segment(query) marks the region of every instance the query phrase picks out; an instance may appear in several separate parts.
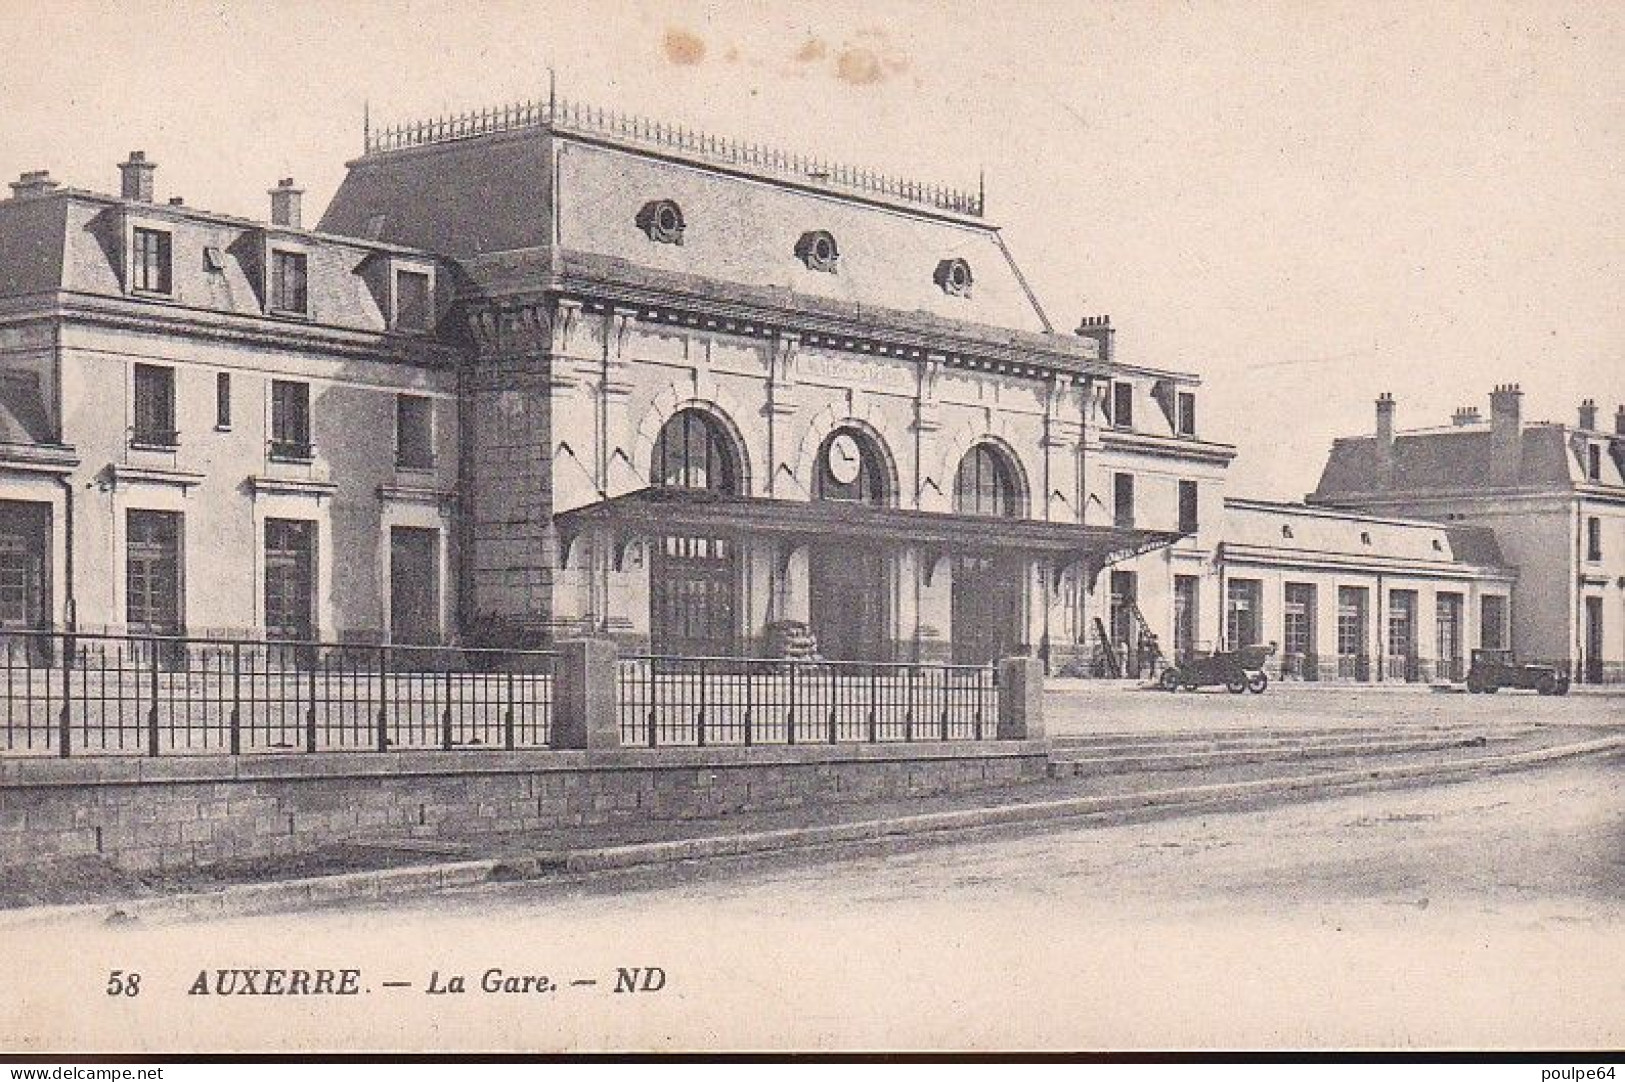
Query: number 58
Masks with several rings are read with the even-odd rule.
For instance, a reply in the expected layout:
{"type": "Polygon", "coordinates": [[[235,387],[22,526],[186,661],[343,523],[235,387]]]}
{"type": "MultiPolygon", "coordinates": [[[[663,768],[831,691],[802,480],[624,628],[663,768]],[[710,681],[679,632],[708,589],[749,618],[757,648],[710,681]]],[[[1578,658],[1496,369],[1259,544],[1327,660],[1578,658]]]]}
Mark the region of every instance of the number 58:
{"type": "Polygon", "coordinates": [[[140,974],[133,972],[127,974],[122,971],[115,970],[110,972],[106,989],[106,995],[112,997],[120,996],[133,997],[140,995],[140,974]]]}

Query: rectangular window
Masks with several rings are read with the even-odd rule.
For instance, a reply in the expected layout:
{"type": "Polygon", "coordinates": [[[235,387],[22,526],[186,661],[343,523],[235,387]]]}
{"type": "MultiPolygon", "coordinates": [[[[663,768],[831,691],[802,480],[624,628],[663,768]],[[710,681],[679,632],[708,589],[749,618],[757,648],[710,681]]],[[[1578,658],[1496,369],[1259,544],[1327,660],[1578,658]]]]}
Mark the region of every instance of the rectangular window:
{"type": "Polygon", "coordinates": [[[1114,426],[1121,428],[1133,428],[1134,386],[1131,382],[1118,381],[1113,383],[1113,394],[1111,419],[1114,426]]]}
{"type": "Polygon", "coordinates": [[[177,445],[178,435],[176,431],[174,373],[173,368],[137,363],[134,369],[134,420],[132,442],[143,446],[171,448],[177,445]]]}
{"type": "Polygon", "coordinates": [[[1127,473],[1114,473],[1114,526],[1132,528],[1135,522],[1134,476],[1127,473]]]}
{"type": "Polygon", "coordinates": [[[396,526],[391,528],[390,582],[391,642],[398,644],[437,644],[440,640],[439,591],[439,532],[435,529],[396,526]]]}
{"type": "Polygon", "coordinates": [[[308,314],[307,258],[303,253],[283,251],[272,251],[272,275],[271,306],[274,311],[302,314],[308,314]]]}
{"type": "Polygon", "coordinates": [[[170,232],[144,228],[134,228],[133,233],[132,272],[132,289],[137,291],[168,294],[172,292],[172,242],[170,232]]]}
{"type": "Polygon", "coordinates": [[[226,372],[219,372],[216,378],[216,427],[223,430],[231,428],[231,374],[226,372]]]}
{"type": "Polygon", "coordinates": [[[1183,437],[1194,437],[1196,433],[1196,395],[1191,392],[1179,392],[1177,399],[1177,434],[1183,437]]]}
{"type": "Polygon", "coordinates": [[[309,385],[303,382],[274,380],[272,386],[272,425],[271,452],[273,457],[300,460],[309,460],[313,453],[311,442],[309,385]]]}
{"type": "Polygon", "coordinates": [[[1198,496],[1198,487],[1196,481],[1180,480],[1178,484],[1178,531],[1182,534],[1190,535],[1196,533],[1199,527],[1198,496]]]}
{"type": "Polygon", "coordinates": [[[1176,661],[1184,663],[1196,655],[1199,632],[1199,577],[1190,575],[1176,575],[1174,585],[1174,642],[1176,661]]]}
{"type": "Polygon", "coordinates": [[[35,628],[46,626],[50,619],[49,588],[49,553],[51,533],[51,509],[48,504],[6,500],[0,500],[0,629],[35,628]]]}
{"type": "Polygon", "coordinates": [[[397,272],[395,279],[395,327],[400,330],[415,331],[428,330],[432,323],[430,277],[427,273],[403,270],[397,272]]]}
{"type": "Polygon", "coordinates": [[[314,638],[315,584],[316,579],[315,522],[302,520],[267,519],[265,525],[265,591],[264,606],[266,633],[269,638],[302,641],[314,638]]]}
{"type": "Polygon", "coordinates": [[[132,633],[171,635],[179,633],[181,626],[181,573],[180,551],[181,515],[175,512],[130,510],[127,519],[126,623],[132,633]]]}
{"type": "Polygon", "coordinates": [[[1418,679],[1417,652],[1417,627],[1418,593],[1412,590],[1393,590],[1389,593],[1387,626],[1388,634],[1387,651],[1388,657],[1387,674],[1390,679],[1408,681],[1418,679]]]}
{"type": "Polygon", "coordinates": [[[1260,643],[1262,636],[1262,584],[1261,580],[1233,579],[1227,583],[1226,616],[1226,649],[1234,651],[1244,646],[1260,643]]]}
{"type": "Polygon", "coordinates": [[[396,397],[396,460],[398,466],[414,469],[432,469],[434,464],[433,423],[432,401],[424,396],[401,394],[396,397]]]}
{"type": "Polygon", "coordinates": [[[1600,518],[1595,516],[1587,518],[1586,533],[1586,542],[1587,560],[1593,562],[1602,560],[1602,523],[1600,518]]]}
{"type": "Polygon", "coordinates": [[[1508,648],[1507,629],[1507,598],[1499,595],[1486,595],[1481,598],[1480,629],[1480,647],[1486,649],[1504,649],[1508,648]]]}
{"type": "Polygon", "coordinates": [[[1340,587],[1338,591],[1338,616],[1337,629],[1338,669],[1340,677],[1364,680],[1369,678],[1367,656],[1367,637],[1368,589],[1361,587],[1340,587]]]}
{"type": "Polygon", "coordinates": [[[1315,623],[1316,607],[1316,587],[1308,583],[1287,583],[1284,588],[1283,667],[1306,679],[1313,679],[1318,665],[1315,623]]]}
{"type": "Polygon", "coordinates": [[[1587,447],[1587,477],[1590,481],[1597,482],[1601,480],[1601,449],[1599,445],[1593,444],[1587,447]]]}

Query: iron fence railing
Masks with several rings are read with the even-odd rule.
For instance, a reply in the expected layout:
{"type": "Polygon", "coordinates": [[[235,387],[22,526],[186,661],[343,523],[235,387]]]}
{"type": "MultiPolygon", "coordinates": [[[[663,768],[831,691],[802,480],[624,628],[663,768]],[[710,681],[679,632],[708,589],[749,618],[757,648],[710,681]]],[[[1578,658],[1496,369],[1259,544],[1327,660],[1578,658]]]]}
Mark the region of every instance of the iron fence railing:
{"type": "Polygon", "coordinates": [[[544,747],[550,743],[555,655],[547,651],[482,649],[7,631],[0,635],[0,753],[18,755],[242,753],[261,752],[544,747]]]}
{"type": "Polygon", "coordinates": [[[990,740],[997,736],[997,670],[991,666],[736,658],[698,658],[637,655],[620,659],[617,695],[622,746],[679,746],[990,740]]]}

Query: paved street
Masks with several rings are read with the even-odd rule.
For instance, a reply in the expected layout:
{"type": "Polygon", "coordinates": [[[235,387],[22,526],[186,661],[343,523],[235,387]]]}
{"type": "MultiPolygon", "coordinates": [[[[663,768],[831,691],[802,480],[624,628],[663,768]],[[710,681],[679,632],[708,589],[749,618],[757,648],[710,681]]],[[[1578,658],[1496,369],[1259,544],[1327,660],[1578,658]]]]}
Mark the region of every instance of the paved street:
{"type": "Polygon", "coordinates": [[[1222,688],[1170,693],[1096,681],[1055,679],[1048,682],[1045,703],[1049,731],[1056,735],[1082,735],[1100,732],[1190,733],[1222,728],[1316,729],[1371,724],[1409,729],[1439,724],[1481,724],[1492,728],[1529,724],[1625,728],[1625,689],[1613,684],[1601,692],[1580,689],[1564,697],[1542,697],[1533,693],[1506,690],[1492,696],[1434,692],[1423,686],[1368,686],[1274,682],[1263,695],[1231,695],[1222,688]]]}
{"type": "Polygon", "coordinates": [[[47,929],[28,937],[13,973],[40,975],[24,995],[8,988],[0,1004],[80,1043],[112,1027],[144,1044],[177,1041],[247,1047],[287,1042],[388,1047],[800,1047],[859,1048],[1274,1046],[1615,1046],[1625,1037],[1625,759],[1615,758],[1443,786],[1351,796],[1251,811],[1097,828],[1070,825],[876,855],[804,854],[559,882],[496,885],[417,901],[195,925],[47,929]],[[354,1000],[283,1002],[189,998],[182,993],[201,967],[357,965],[373,991],[354,1000]],[[430,971],[467,973],[471,988],[488,967],[601,981],[548,996],[422,995],[430,971]],[[626,996],[606,992],[616,966],[652,966],[667,972],[663,991],[626,996]],[[143,969],[147,996],[107,1002],[99,994],[108,968],[143,969]],[[61,931],[73,936],[74,958],[64,962],[61,931]],[[412,980],[413,989],[383,990],[382,980],[412,980]]]}

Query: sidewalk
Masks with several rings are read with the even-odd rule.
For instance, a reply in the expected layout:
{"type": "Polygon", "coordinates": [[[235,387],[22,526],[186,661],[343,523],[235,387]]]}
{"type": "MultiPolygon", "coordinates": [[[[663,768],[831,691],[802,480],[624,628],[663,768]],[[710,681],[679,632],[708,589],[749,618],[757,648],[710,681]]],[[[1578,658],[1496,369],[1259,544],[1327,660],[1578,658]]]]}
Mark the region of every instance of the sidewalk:
{"type": "Polygon", "coordinates": [[[1242,762],[1189,769],[1062,777],[1026,785],[890,801],[817,806],[715,819],[644,822],[433,842],[380,838],[375,845],[353,845],[279,861],[259,861],[163,875],[129,875],[93,861],[19,870],[0,886],[0,928],[75,915],[99,919],[194,919],[422,893],[498,880],[587,873],[615,868],[843,845],[918,845],[922,840],[1021,828],[1048,821],[1121,822],[1205,809],[1226,810],[1397,785],[1429,784],[1500,771],[1529,769],[1568,757],[1625,752],[1625,735],[1547,731],[1486,745],[1481,741],[1406,755],[1351,756],[1311,761],[1242,762]]]}

